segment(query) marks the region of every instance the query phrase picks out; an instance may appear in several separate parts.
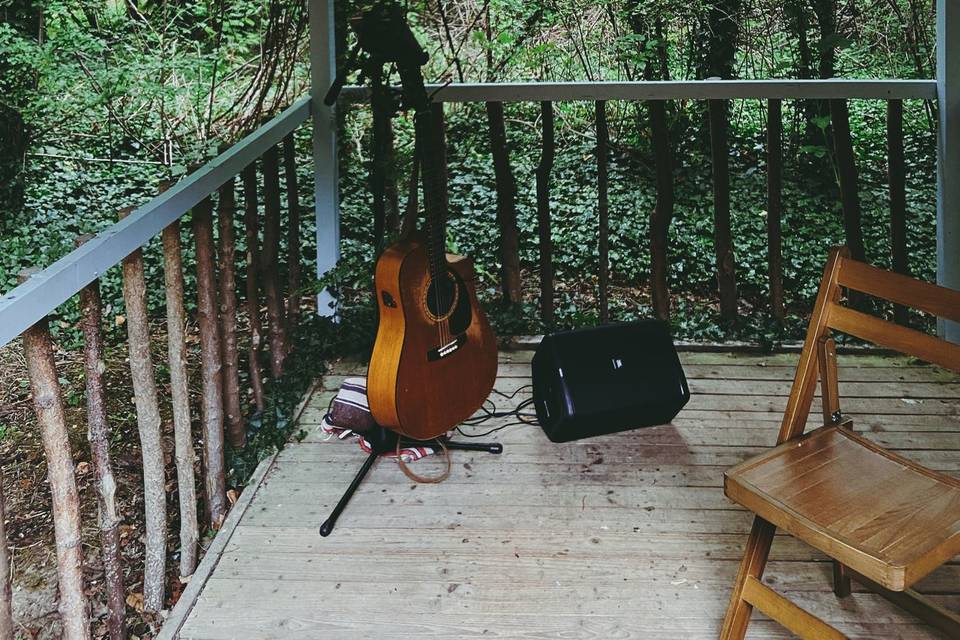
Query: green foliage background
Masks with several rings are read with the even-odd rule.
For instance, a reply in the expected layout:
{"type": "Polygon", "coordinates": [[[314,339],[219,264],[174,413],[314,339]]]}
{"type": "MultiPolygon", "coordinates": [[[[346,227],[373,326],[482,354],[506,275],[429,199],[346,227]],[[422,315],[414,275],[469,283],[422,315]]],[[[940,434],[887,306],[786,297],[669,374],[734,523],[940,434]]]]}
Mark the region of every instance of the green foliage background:
{"type": "MultiPolygon", "coordinates": [[[[106,229],[121,207],[144,202],[157,193],[159,181],[177,178],[305,91],[308,74],[304,27],[306,14],[303,2],[269,0],[118,3],[4,0],[0,6],[8,19],[0,26],[0,104],[25,120],[29,143],[18,178],[23,186],[23,201],[3,203],[0,287],[11,290],[21,267],[48,265],[71,250],[76,235],[106,229]],[[32,32],[24,16],[42,16],[42,33],[32,32]],[[271,36],[278,23],[288,25],[288,39],[271,36]],[[269,76],[270,64],[279,60],[281,71],[269,76]]],[[[792,77],[799,68],[797,33],[790,11],[799,7],[809,16],[806,32],[815,56],[827,48],[837,52],[836,75],[851,77],[928,77],[932,75],[931,8],[909,0],[890,0],[891,11],[861,0],[836,1],[837,34],[819,34],[812,5],[801,2],[632,2],[624,0],[533,3],[493,0],[486,2],[411,3],[411,22],[432,58],[425,75],[439,81],[623,80],[637,78],[658,44],[630,26],[662,19],[671,78],[701,78],[711,26],[706,17],[715,5],[734,12],[738,28],[731,74],[740,77],[792,77]]],[[[721,327],[716,319],[709,150],[702,102],[676,100],[669,107],[678,200],[670,236],[670,275],[676,335],[692,339],[744,338],[766,343],[799,336],[828,246],[843,241],[838,188],[827,135],[828,117],[808,121],[796,101],[785,104],[784,275],[791,317],[785,330],[774,328],[767,314],[765,214],[765,109],[758,100],[731,103],[730,148],[734,237],[743,314],[736,327],[721,327]]],[[[508,140],[517,183],[522,257],[528,296],[525,304],[504,310],[498,303],[494,181],[482,104],[448,107],[451,200],[450,245],[477,260],[488,305],[501,333],[539,332],[535,293],[537,255],[533,172],[539,157],[538,106],[520,103],[506,106],[508,140]]],[[[557,104],[558,155],[552,184],[560,327],[595,323],[596,213],[593,107],[590,103],[557,104]]],[[[649,315],[647,230],[654,201],[653,159],[645,104],[609,103],[611,127],[611,251],[616,319],[649,315]]],[[[335,281],[346,305],[365,308],[374,257],[366,180],[370,155],[368,108],[346,108],[340,142],[343,260],[335,281]]],[[[911,100],[905,107],[910,263],[919,277],[934,278],[934,150],[931,105],[911,100]]],[[[868,259],[882,266],[890,264],[883,102],[852,101],[851,122],[858,162],[868,259]]],[[[298,133],[306,257],[312,258],[313,244],[309,126],[298,133]]],[[[412,147],[412,123],[405,115],[396,120],[399,188],[403,194],[412,147]]],[[[162,315],[162,276],[156,242],[146,248],[151,308],[162,315]]],[[[122,315],[118,268],[103,275],[106,302],[122,315]]],[[[61,307],[59,328],[67,345],[75,344],[75,302],[61,307]]],[[[353,42],[342,24],[360,3],[337,3],[341,48],[353,42]]],[[[184,244],[190,266],[192,241],[185,223],[184,244]]]]}

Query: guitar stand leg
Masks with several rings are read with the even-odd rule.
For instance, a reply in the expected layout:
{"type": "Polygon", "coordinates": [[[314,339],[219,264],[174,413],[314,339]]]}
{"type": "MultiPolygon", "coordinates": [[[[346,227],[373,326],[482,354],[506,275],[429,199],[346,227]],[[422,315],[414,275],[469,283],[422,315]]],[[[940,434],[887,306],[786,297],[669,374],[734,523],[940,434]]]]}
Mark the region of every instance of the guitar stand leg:
{"type": "Polygon", "coordinates": [[[322,537],[327,537],[332,532],[337,520],[343,511],[361,483],[376,461],[379,456],[379,452],[373,451],[368,456],[343,495],[340,499],[328,518],[320,527],[319,532],[322,537]]]}
{"type": "MultiPolygon", "coordinates": [[[[337,520],[344,510],[357,489],[376,461],[381,454],[390,451],[393,447],[374,447],[353,479],[351,483],[325,522],[321,525],[319,532],[322,537],[327,537],[332,533],[337,520]]],[[[444,443],[448,450],[482,451],[494,454],[501,454],[503,450],[502,443],[484,443],[445,441],[444,443]]],[[[421,447],[425,446],[436,447],[438,443],[434,440],[429,441],[401,440],[400,447],[421,447]]]]}
{"type": "Polygon", "coordinates": [[[503,451],[503,445],[500,443],[479,443],[469,442],[449,441],[444,443],[449,450],[482,451],[494,454],[501,454],[503,451]]]}

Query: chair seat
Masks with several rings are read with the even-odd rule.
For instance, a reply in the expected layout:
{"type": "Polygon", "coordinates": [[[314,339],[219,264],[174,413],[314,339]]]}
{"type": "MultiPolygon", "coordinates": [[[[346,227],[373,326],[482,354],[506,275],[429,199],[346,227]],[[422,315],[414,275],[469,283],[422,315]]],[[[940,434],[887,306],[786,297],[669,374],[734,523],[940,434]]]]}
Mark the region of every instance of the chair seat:
{"type": "Polygon", "coordinates": [[[824,427],[733,467],[725,475],[725,495],[880,585],[894,591],[903,591],[960,552],[960,481],[925,468],[876,445],[841,425],[824,427]]]}

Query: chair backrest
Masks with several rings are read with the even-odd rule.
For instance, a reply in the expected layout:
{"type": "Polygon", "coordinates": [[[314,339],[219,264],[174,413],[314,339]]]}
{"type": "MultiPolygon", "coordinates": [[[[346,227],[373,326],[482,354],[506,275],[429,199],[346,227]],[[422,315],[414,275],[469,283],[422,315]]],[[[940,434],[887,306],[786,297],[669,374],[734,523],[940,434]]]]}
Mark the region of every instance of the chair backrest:
{"type": "Polygon", "coordinates": [[[831,330],[835,330],[901,353],[960,372],[960,346],[937,337],[872,316],[843,305],[842,287],[925,312],[960,323],[960,292],[871,266],[851,259],[847,247],[836,247],[831,250],[824,272],[782,425],[778,442],[784,442],[802,434],[814,395],[818,378],[822,379],[824,390],[824,415],[830,415],[828,405],[836,402],[836,365],[831,330]]]}

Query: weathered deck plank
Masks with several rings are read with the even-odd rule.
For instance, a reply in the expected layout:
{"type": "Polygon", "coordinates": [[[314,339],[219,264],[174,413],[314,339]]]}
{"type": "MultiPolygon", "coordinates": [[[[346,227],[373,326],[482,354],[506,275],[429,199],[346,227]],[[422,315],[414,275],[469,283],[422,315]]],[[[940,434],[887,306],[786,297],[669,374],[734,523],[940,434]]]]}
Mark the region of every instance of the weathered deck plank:
{"type": "MultiPolygon", "coordinates": [[[[794,353],[764,357],[701,353],[682,355],[695,397],[673,424],[560,445],[550,443],[535,426],[513,426],[487,438],[505,443],[503,456],[454,451],[452,476],[441,485],[413,485],[394,464],[381,460],[359,490],[330,538],[321,538],[316,531],[365,455],[353,443],[327,440],[316,427],[341,377],[364,373],[361,364],[336,364],[300,417],[307,438],[279,452],[229,539],[179,635],[185,640],[288,638],[619,638],[716,638],[751,516],[725,499],[721,491],[723,469],[773,445],[796,359],[794,353]]],[[[935,468],[960,475],[960,379],[946,371],[888,356],[841,356],[843,407],[870,438],[935,468]]],[[[789,536],[777,536],[765,581],[854,638],[937,638],[941,636],[878,597],[859,589],[851,599],[838,601],[830,590],[831,565],[825,556],[789,536]]],[[[924,580],[918,588],[946,606],[960,609],[960,562],[958,558],[924,580]]],[[[509,394],[527,383],[529,353],[503,354],[497,388],[509,394]]],[[[790,635],[758,614],[749,638],[786,638],[790,635]]],[[[493,397],[501,409],[525,397],[523,391],[512,400],[493,397]]],[[[416,463],[424,473],[438,468],[436,459],[416,463]]]]}

